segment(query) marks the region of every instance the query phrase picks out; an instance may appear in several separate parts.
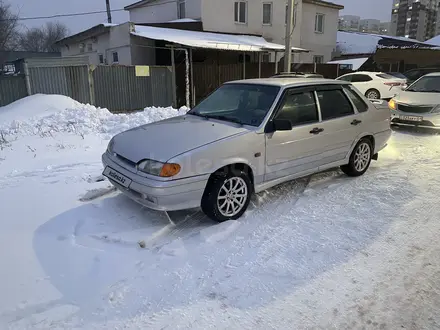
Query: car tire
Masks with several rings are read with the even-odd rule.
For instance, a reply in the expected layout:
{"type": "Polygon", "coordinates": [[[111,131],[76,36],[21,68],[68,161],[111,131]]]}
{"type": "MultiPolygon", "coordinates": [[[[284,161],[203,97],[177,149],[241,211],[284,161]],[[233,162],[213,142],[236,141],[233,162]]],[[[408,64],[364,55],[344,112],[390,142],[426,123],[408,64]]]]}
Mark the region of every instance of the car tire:
{"type": "Polygon", "coordinates": [[[351,154],[349,160],[349,164],[341,166],[341,170],[348,176],[355,177],[363,175],[368,169],[371,163],[372,158],[373,154],[373,146],[371,140],[366,138],[362,138],[356,145],[351,154]]]}
{"type": "Polygon", "coordinates": [[[201,207],[203,212],[211,219],[219,222],[223,222],[229,220],[235,220],[241,217],[246,210],[250,202],[252,191],[253,193],[252,183],[248,176],[244,171],[238,170],[228,170],[213,174],[208,183],[201,201],[201,207]]]}
{"type": "Polygon", "coordinates": [[[380,92],[376,89],[369,89],[365,94],[366,97],[370,99],[380,99],[381,97],[380,92]]]}

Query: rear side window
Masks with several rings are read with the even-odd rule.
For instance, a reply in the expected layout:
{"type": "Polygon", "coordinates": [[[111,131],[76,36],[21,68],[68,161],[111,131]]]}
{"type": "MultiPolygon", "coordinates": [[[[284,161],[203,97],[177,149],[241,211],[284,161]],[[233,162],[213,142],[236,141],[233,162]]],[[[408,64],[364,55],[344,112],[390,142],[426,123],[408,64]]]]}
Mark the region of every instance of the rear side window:
{"type": "Polygon", "coordinates": [[[292,126],[297,126],[317,122],[319,121],[317,106],[315,100],[313,92],[305,92],[303,93],[287,94],[283,99],[281,108],[278,114],[277,113],[276,119],[286,119],[291,122],[292,126]]]}
{"type": "Polygon", "coordinates": [[[373,80],[370,76],[361,74],[355,74],[352,79],[351,82],[367,82],[373,80]]]}
{"type": "Polygon", "coordinates": [[[354,91],[352,86],[344,86],[344,90],[345,90],[348,96],[355,106],[357,108],[358,112],[365,112],[368,110],[368,106],[362,99],[358,94],[356,91],[354,91]]]}
{"type": "Polygon", "coordinates": [[[326,120],[333,119],[350,115],[354,114],[354,110],[351,104],[345,95],[342,90],[330,90],[326,91],[318,91],[317,93],[320,106],[321,110],[322,120],[326,120]]]}

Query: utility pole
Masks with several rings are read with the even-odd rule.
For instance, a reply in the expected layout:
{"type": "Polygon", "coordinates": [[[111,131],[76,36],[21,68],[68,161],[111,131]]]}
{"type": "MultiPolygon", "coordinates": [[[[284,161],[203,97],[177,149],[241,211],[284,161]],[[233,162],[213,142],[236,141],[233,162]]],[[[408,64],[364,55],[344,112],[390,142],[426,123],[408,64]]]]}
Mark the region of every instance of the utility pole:
{"type": "Polygon", "coordinates": [[[112,23],[111,11],[110,6],[110,0],[106,0],[106,6],[108,21],[108,23],[112,23]]]}
{"type": "Polygon", "coordinates": [[[287,72],[291,72],[291,61],[292,57],[291,46],[291,41],[293,30],[293,26],[292,22],[293,20],[294,4],[294,0],[287,0],[287,19],[286,26],[285,45],[284,66],[284,71],[287,72]]]}

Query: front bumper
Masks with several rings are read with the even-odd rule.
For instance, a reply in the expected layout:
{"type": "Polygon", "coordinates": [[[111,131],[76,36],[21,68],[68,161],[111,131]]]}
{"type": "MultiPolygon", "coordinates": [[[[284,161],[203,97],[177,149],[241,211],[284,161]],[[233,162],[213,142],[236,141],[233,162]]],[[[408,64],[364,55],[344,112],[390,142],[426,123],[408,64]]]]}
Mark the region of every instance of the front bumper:
{"type": "Polygon", "coordinates": [[[106,152],[102,156],[103,168],[109,167],[125,176],[132,181],[128,187],[123,186],[111,179],[108,180],[120,191],[133,200],[151,209],[162,211],[174,211],[199,207],[207,183],[210,175],[205,175],[177,180],[165,181],[154,180],[141,176],[129,171],[110,158],[106,152]]]}
{"type": "Polygon", "coordinates": [[[391,125],[405,126],[425,128],[431,128],[440,129],[440,113],[412,113],[404,112],[397,110],[391,110],[391,125]],[[403,116],[422,117],[422,120],[420,121],[407,120],[403,118],[403,116]]]}

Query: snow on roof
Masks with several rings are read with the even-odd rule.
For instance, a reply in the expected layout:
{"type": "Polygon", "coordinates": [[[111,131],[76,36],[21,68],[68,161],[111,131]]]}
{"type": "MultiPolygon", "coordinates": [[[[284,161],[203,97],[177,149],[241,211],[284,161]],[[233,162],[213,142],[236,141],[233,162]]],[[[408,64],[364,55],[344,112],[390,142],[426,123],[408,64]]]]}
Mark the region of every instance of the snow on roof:
{"type": "MultiPolygon", "coordinates": [[[[166,28],[135,25],[135,30],[132,34],[137,36],[156,40],[160,40],[195,48],[202,48],[254,52],[258,52],[268,50],[274,50],[283,51],[285,47],[283,45],[267,42],[263,37],[247,35],[236,35],[206,32],[182,30],[166,28]]],[[[292,47],[292,51],[297,52],[309,52],[305,49],[292,47]]]]}
{"type": "Polygon", "coordinates": [[[426,41],[424,42],[432,45],[440,46],[440,35],[437,36],[426,41]]]}
{"type": "Polygon", "coordinates": [[[339,60],[327,62],[329,64],[335,64],[352,65],[352,70],[357,70],[370,58],[368,57],[364,57],[360,58],[351,59],[343,60],[339,60]]]}
{"type": "Polygon", "coordinates": [[[185,23],[200,22],[200,20],[197,20],[189,18],[181,18],[183,19],[178,19],[167,22],[170,23],[185,23]]]}
{"type": "Polygon", "coordinates": [[[429,48],[431,45],[417,40],[401,37],[395,37],[383,35],[375,34],[371,34],[358,32],[338,31],[337,38],[337,48],[341,55],[366,54],[371,54],[375,52],[378,45],[383,39],[392,41],[393,40],[400,42],[412,43],[414,44],[425,45],[429,48]]]}

